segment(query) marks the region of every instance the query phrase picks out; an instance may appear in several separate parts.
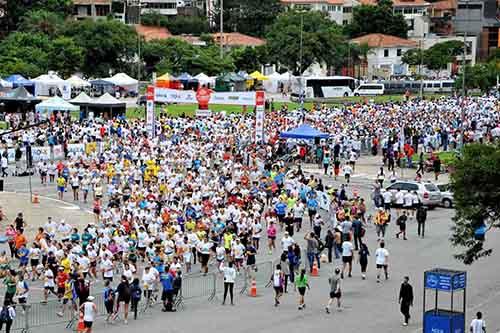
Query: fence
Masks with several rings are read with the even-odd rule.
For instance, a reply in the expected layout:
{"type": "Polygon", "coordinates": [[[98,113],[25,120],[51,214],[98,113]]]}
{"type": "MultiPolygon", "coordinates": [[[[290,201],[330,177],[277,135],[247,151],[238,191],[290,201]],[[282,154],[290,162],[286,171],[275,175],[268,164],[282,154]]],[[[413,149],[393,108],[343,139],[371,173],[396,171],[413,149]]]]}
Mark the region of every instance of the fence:
{"type": "MultiPolygon", "coordinates": [[[[38,327],[64,324],[66,328],[76,330],[79,314],[70,302],[66,305],[64,313],[61,316],[62,306],[58,300],[52,300],[45,303],[33,303],[25,306],[23,311],[21,305],[16,306],[17,315],[13,322],[11,330],[25,333],[32,332],[38,327]]],[[[219,273],[212,272],[205,274],[197,274],[185,275],[182,280],[182,285],[178,294],[174,300],[175,306],[179,309],[184,309],[186,301],[205,298],[209,301],[215,300],[216,294],[223,291],[223,278],[219,273]]],[[[257,285],[264,287],[267,283],[272,273],[273,265],[271,261],[256,264],[255,269],[246,269],[239,275],[235,284],[235,290],[240,290],[240,293],[244,293],[247,289],[252,279],[256,280],[257,285]]],[[[97,308],[96,318],[101,318],[107,315],[102,293],[94,296],[94,302],[97,308]]],[[[143,305],[147,310],[146,300],[142,298],[139,307],[143,305]]],[[[145,311],[141,311],[139,315],[144,315],[145,311]]]]}

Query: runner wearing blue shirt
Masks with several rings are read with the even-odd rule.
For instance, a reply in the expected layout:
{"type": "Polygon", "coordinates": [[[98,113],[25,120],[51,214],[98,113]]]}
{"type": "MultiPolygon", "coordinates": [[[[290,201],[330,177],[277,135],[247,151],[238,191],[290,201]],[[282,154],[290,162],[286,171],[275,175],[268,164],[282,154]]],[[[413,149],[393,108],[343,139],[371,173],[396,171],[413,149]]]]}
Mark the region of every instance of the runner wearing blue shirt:
{"type": "Polygon", "coordinates": [[[275,205],[275,212],[277,215],[280,225],[281,227],[283,224],[283,222],[286,214],[287,204],[281,200],[275,205]]]}
{"type": "Polygon", "coordinates": [[[311,229],[312,227],[313,219],[317,213],[318,203],[317,199],[314,196],[310,195],[308,200],[307,201],[307,205],[311,229]]]}
{"type": "Polygon", "coordinates": [[[174,278],[171,272],[170,273],[170,269],[169,265],[165,265],[165,271],[160,276],[160,280],[162,284],[163,290],[162,295],[162,299],[164,306],[163,310],[161,311],[167,312],[167,311],[171,312],[176,310],[173,307],[173,282],[174,278]]]}

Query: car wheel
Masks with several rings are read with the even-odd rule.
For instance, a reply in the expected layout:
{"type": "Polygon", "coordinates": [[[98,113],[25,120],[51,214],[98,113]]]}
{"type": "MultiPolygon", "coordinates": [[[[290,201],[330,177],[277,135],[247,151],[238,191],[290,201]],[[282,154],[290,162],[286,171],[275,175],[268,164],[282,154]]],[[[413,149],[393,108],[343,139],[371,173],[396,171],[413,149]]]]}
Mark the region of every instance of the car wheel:
{"type": "Polygon", "coordinates": [[[442,203],[444,208],[452,208],[452,201],[449,199],[443,199],[442,203]]]}
{"type": "Polygon", "coordinates": [[[346,91],[344,94],[344,97],[348,97],[348,93],[346,91]]]}
{"type": "Polygon", "coordinates": [[[355,96],[358,97],[360,96],[359,93],[356,93],[355,96]]]}

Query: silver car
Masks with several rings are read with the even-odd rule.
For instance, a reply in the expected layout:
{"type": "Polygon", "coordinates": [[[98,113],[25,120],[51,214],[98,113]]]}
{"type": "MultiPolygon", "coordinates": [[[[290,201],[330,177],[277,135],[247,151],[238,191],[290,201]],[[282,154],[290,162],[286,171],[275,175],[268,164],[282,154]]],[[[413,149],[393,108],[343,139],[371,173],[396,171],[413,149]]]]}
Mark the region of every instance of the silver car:
{"type": "Polygon", "coordinates": [[[438,187],[434,184],[430,182],[424,182],[406,181],[400,180],[402,181],[396,181],[386,188],[386,191],[390,191],[392,194],[393,203],[395,199],[394,194],[399,190],[404,193],[409,191],[411,192],[415,191],[420,201],[424,206],[433,207],[440,206],[442,202],[442,196],[440,191],[438,187]]]}
{"type": "Polygon", "coordinates": [[[451,188],[449,184],[439,184],[436,186],[440,189],[442,197],[441,201],[441,205],[445,208],[452,208],[454,204],[453,191],[452,193],[451,188]]]}

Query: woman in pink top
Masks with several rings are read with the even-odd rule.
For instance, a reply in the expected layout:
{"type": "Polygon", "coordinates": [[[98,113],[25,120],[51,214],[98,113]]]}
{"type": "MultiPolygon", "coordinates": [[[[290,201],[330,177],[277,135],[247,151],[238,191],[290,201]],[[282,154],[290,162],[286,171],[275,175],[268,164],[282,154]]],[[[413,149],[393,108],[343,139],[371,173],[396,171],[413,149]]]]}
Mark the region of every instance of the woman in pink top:
{"type": "Polygon", "coordinates": [[[276,248],[275,242],[277,231],[275,224],[273,221],[271,221],[267,229],[268,242],[269,254],[272,254],[273,249],[277,249],[276,248]]]}
{"type": "Polygon", "coordinates": [[[17,234],[15,229],[13,225],[8,225],[5,232],[5,236],[7,239],[9,246],[11,256],[13,259],[16,253],[15,242],[15,238],[17,234]]]}

